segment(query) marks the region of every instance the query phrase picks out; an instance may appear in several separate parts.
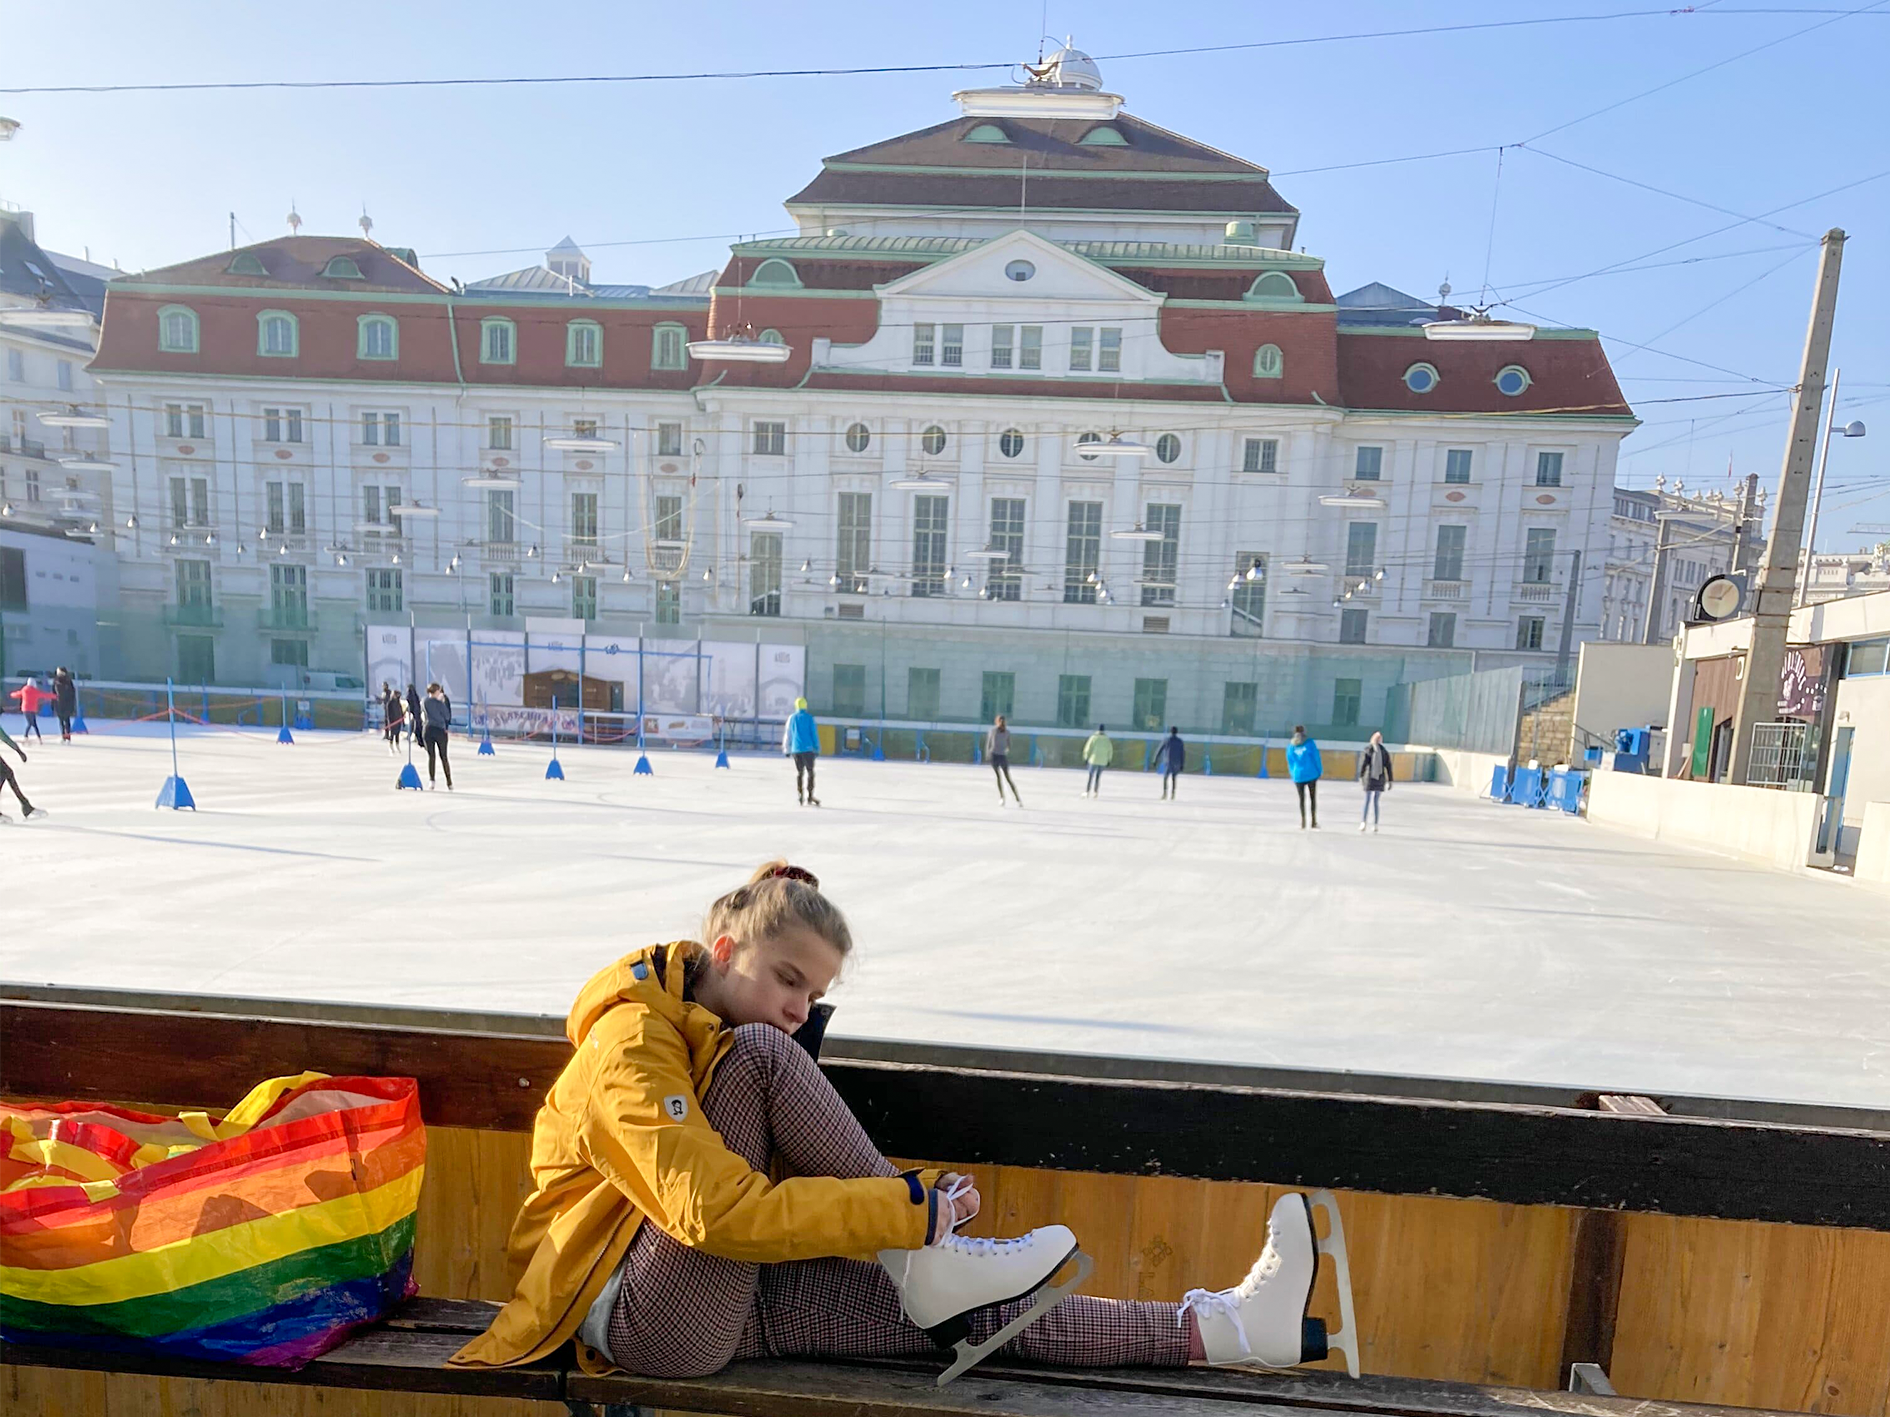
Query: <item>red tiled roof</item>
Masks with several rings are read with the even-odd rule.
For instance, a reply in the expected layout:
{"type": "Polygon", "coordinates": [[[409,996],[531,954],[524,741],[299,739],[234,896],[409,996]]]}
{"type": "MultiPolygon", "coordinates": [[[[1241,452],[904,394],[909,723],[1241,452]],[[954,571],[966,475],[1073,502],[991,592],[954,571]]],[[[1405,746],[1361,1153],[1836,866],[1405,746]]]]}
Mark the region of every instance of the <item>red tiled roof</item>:
{"type": "Polygon", "coordinates": [[[317,236],[279,238],[118,279],[113,284],[159,284],[274,289],[303,288],[373,292],[445,293],[446,287],[413,268],[379,244],[364,238],[317,236]],[[326,277],[322,273],[334,256],[348,256],[357,263],[364,279],[326,277]],[[229,267],[242,255],[253,255],[267,271],[266,277],[233,273],[229,267]]]}
{"type": "Polygon", "coordinates": [[[1349,408],[1444,413],[1558,413],[1604,415],[1632,415],[1598,339],[1543,339],[1520,343],[1446,343],[1426,340],[1421,333],[1398,335],[1350,333],[1340,326],[1337,341],[1339,387],[1344,405],[1349,408]],[[1498,371],[1512,363],[1530,372],[1531,386],[1514,398],[1500,393],[1493,382],[1498,371]],[[1404,383],[1405,370],[1419,361],[1437,368],[1440,380],[1431,393],[1415,394],[1404,383]]]}

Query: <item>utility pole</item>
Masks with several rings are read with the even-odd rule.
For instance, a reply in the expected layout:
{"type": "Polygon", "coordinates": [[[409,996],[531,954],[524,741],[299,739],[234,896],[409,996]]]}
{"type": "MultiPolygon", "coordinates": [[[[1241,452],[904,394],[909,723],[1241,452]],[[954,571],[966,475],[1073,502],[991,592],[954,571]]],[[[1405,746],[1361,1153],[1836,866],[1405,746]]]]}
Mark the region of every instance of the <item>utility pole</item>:
{"type": "Polygon", "coordinates": [[[1758,478],[1756,473],[1749,473],[1742,481],[1738,513],[1735,528],[1735,539],[1732,553],[1731,570],[1736,573],[1750,569],[1751,557],[1751,537],[1748,531],[1749,524],[1754,519],[1758,504],[1758,478]]]}
{"type": "Polygon", "coordinates": [[[1773,509],[1773,524],[1760,574],[1750,645],[1734,721],[1732,753],[1728,781],[1739,786],[1748,782],[1755,729],[1760,723],[1774,721],[1795,589],[1806,507],[1823,408],[1825,372],[1835,315],[1845,233],[1835,227],[1824,235],[1816,292],[1801,364],[1791,429],[1773,509]]]}
{"type": "Polygon", "coordinates": [[[1644,614],[1641,644],[1656,644],[1656,633],[1660,623],[1660,601],[1669,540],[1670,519],[1662,509],[1656,509],[1657,536],[1650,588],[1644,614]]]}
{"type": "Polygon", "coordinates": [[[1569,552],[1571,563],[1565,601],[1564,618],[1561,631],[1556,670],[1556,684],[1565,686],[1569,681],[1567,675],[1571,652],[1573,623],[1577,609],[1583,558],[1583,552],[1579,549],[1574,549],[1569,552]]]}

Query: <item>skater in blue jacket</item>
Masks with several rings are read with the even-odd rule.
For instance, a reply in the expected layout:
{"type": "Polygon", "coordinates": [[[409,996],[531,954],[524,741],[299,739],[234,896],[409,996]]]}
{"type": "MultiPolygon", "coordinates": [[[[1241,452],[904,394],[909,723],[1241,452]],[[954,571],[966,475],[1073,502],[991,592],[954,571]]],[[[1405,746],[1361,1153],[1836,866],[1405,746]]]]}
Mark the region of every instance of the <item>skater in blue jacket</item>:
{"type": "Polygon", "coordinates": [[[1308,736],[1303,726],[1295,725],[1291,742],[1286,751],[1290,776],[1295,785],[1299,805],[1302,830],[1308,827],[1308,808],[1310,803],[1312,829],[1317,829],[1317,785],[1322,773],[1321,757],[1316,742],[1308,736]]]}
{"type": "Polygon", "coordinates": [[[1186,754],[1185,744],[1179,735],[1178,727],[1171,726],[1168,738],[1164,740],[1157,752],[1157,761],[1162,773],[1162,796],[1164,800],[1173,800],[1176,795],[1179,775],[1185,770],[1186,754]]]}
{"type": "Polygon", "coordinates": [[[806,697],[796,698],[796,711],[787,721],[784,729],[783,754],[792,757],[796,772],[797,800],[804,805],[820,805],[815,793],[815,765],[819,750],[819,739],[816,721],[809,710],[806,697]]]}

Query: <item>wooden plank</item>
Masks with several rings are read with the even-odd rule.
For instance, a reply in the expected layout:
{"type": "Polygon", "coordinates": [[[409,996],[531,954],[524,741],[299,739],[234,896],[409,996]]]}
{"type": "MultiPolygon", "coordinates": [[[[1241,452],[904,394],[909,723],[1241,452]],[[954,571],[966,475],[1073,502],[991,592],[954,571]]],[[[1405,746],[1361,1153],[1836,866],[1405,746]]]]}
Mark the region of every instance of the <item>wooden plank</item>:
{"type": "Polygon", "coordinates": [[[1582,1211],[1576,1225],[1565,1323],[1558,1373],[1565,1380],[1572,1364],[1592,1363],[1609,1372],[1612,1363],[1625,1249],[1625,1218],[1620,1212],[1582,1211]]]}

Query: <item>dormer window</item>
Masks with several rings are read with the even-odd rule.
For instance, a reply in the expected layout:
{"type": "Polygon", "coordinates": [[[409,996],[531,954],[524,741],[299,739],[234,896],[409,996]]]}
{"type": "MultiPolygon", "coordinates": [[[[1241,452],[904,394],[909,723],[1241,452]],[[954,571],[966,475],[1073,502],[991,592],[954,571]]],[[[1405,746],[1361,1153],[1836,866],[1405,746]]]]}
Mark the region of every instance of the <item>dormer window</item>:
{"type": "Polygon", "coordinates": [[[1110,125],[1104,124],[1090,129],[1079,141],[1079,145],[1100,146],[1128,146],[1127,140],[1120,130],[1110,125]]]}
{"type": "Polygon", "coordinates": [[[962,140],[969,143],[1000,144],[1008,144],[1012,141],[1004,129],[995,124],[986,122],[976,125],[965,134],[962,140]]]}
{"type": "Polygon", "coordinates": [[[779,258],[769,258],[756,267],[749,281],[750,285],[789,288],[800,288],[802,284],[793,265],[787,261],[779,258]]]}
{"type": "Polygon", "coordinates": [[[268,272],[258,256],[251,252],[244,251],[235,255],[226,269],[228,273],[267,278],[268,272]]]}
{"type": "Polygon", "coordinates": [[[1255,279],[1244,298],[1251,301],[1291,302],[1300,303],[1303,298],[1291,277],[1280,270],[1263,273],[1255,279]]]}
{"type": "Polygon", "coordinates": [[[323,274],[327,278],[362,280],[364,276],[357,262],[350,256],[338,255],[331,258],[324,267],[323,274]]]}

